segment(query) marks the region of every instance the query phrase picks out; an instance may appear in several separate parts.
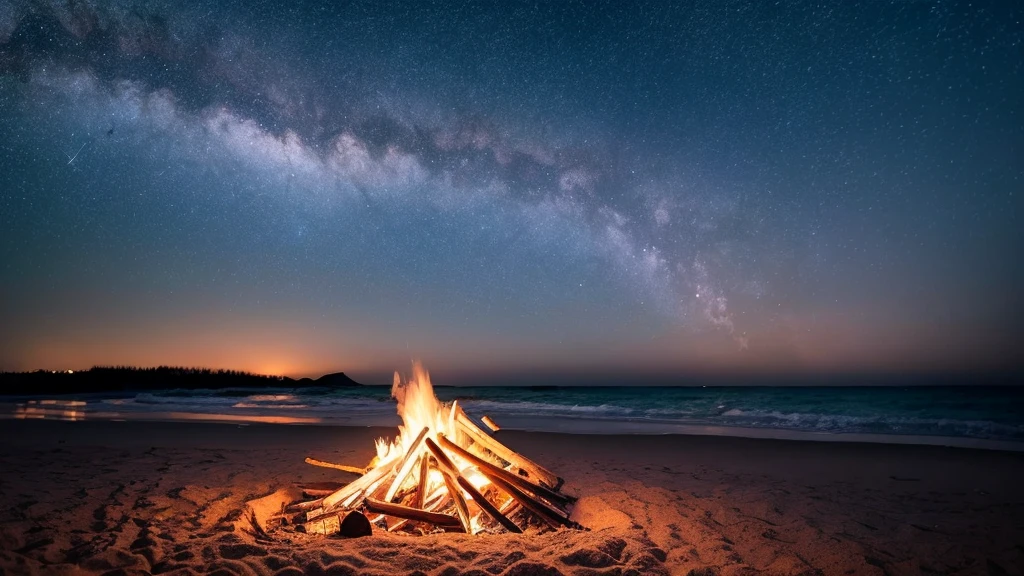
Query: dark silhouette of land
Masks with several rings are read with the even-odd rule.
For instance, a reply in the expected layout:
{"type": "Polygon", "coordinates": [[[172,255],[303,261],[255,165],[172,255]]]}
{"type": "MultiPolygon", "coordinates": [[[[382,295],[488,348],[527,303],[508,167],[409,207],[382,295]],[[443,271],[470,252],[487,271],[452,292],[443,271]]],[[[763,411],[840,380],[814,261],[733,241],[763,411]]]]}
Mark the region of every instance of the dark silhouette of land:
{"type": "Polygon", "coordinates": [[[144,368],[120,366],[116,367],[94,367],[89,370],[56,372],[41,370],[30,372],[0,372],[0,395],[25,395],[177,389],[276,388],[361,386],[342,372],[325,375],[317,379],[303,378],[299,380],[281,376],[267,376],[232,370],[215,370],[204,368],[169,367],[144,368]]]}

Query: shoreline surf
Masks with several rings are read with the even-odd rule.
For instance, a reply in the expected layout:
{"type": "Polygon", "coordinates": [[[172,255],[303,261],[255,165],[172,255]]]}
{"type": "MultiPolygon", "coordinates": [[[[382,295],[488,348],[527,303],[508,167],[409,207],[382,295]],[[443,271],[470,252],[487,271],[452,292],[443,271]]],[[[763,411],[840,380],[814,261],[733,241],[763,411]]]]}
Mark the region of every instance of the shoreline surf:
{"type": "MultiPolygon", "coordinates": [[[[737,426],[669,420],[594,418],[577,415],[520,415],[502,414],[497,420],[503,430],[532,433],[549,433],[591,436],[666,436],[670,435],[731,437],[738,438],[800,441],[934,446],[1024,452],[1024,441],[996,438],[918,434],[846,432],[803,430],[794,428],[737,426]]],[[[0,402],[0,421],[20,420],[78,422],[136,422],[255,425],[305,426],[352,428],[382,428],[396,430],[401,421],[397,414],[369,413],[339,413],[327,418],[311,415],[302,408],[288,409],[272,414],[220,411],[154,410],[136,411],[97,410],[96,401],[46,398],[26,400],[22,402],[0,402]]],[[[479,417],[484,414],[471,409],[472,414],[479,417]]]]}

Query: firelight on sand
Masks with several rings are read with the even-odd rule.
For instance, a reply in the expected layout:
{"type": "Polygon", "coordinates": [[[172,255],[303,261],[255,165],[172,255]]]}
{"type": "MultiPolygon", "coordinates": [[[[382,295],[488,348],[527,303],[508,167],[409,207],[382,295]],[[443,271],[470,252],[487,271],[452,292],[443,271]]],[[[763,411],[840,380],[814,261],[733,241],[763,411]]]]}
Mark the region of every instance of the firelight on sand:
{"type": "Polygon", "coordinates": [[[368,511],[372,523],[389,531],[414,527],[445,530],[460,530],[471,534],[502,529],[517,533],[534,524],[542,528],[579,527],[570,517],[566,507],[576,499],[559,492],[563,481],[550,471],[509,449],[478,427],[455,402],[448,404],[440,403],[434,394],[428,373],[420,363],[414,363],[412,377],[405,380],[396,372],[392,389],[403,423],[394,442],[379,438],[376,442],[376,455],[365,469],[308,459],[308,463],[362,474],[360,478],[316,500],[295,504],[293,508],[304,512],[304,529],[308,532],[330,533],[344,529],[345,520],[356,511],[368,511]]]}

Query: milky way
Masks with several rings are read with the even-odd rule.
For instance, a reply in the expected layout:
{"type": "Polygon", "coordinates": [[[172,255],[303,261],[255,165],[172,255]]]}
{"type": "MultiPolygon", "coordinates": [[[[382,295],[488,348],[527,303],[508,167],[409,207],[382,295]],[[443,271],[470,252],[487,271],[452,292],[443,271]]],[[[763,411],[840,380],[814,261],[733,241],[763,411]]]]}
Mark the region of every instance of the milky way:
{"type": "Polygon", "coordinates": [[[265,4],[0,1],[0,218],[3,265],[0,368],[83,367],[94,364],[203,364],[299,374],[339,368],[376,375],[416,356],[449,372],[643,370],[668,373],[714,370],[891,370],[1006,368],[1019,347],[1022,279],[1020,213],[1024,150],[1021,10],[1013,3],[780,3],[603,3],[499,4],[415,3],[265,4]]]}

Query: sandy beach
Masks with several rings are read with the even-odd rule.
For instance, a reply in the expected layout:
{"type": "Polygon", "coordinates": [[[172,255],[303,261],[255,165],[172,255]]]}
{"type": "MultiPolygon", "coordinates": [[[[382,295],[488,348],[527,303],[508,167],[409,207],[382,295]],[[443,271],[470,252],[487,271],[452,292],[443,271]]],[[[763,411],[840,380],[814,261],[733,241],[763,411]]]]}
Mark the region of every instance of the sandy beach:
{"type": "Polygon", "coordinates": [[[301,426],[118,422],[0,421],[0,574],[292,574],[569,575],[628,574],[719,575],[752,574],[1024,574],[1024,454],[927,446],[808,442],[701,436],[596,436],[500,431],[500,441],[555,471],[567,481],[564,491],[579,497],[572,516],[590,531],[561,530],[539,534],[467,536],[459,533],[416,536],[382,533],[356,539],[288,533],[271,542],[257,541],[246,528],[247,509],[268,509],[295,495],[295,482],[350,481],[354,475],[305,465],[304,457],[362,465],[372,457],[375,437],[395,435],[394,429],[301,426]]]}

